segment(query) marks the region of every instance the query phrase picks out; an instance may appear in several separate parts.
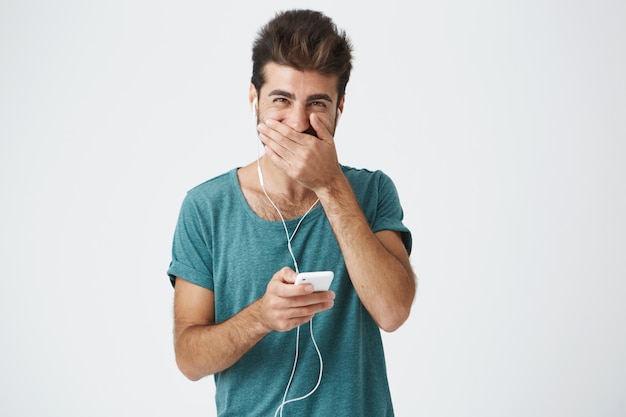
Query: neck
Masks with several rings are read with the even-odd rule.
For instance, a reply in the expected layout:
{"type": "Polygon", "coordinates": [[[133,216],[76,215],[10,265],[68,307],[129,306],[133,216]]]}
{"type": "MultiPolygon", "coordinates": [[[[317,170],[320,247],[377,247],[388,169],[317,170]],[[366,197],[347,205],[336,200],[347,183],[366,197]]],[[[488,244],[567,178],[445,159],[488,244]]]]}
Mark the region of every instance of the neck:
{"type": "MultiPolygon", "coordinates": [[[[267,175],[263,169],[260,159],[257,162],[257,170],[259,182],[266,200],[273,208],[276,214],[282,220],[289,219],[301,216],[305,216],[318,204],[319,200],[313,192],[301,186],[299,186],[297,191],[285,192],[285,190],[289,190],[289,185],[298,184],[291,180],[281,189],[281,187],[275,187],[278,191],[271,196],[267,189],[266,179],[267,175]]],[[[279,176],[271,176],[271,182],[275,178],[283,177],[284,182],[285,175],[279,176]]],[[[265,218],[274,216],[265,214],[265,218]]]]}
{"type": "Polygon", "coordinates": [[[283,200],[288,200],[294,203],[300,202],[304,202],[318,198],[313,191],[304,187],[286,175],[263,157],[257,159],[257,172],[260,185],[264,192],[283,200]]]}

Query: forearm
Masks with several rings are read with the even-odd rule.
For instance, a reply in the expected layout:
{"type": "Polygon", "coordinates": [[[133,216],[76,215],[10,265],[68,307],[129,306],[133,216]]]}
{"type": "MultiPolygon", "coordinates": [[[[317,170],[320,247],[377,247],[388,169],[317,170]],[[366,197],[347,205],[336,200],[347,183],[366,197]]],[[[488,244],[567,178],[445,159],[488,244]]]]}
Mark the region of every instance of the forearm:
{"type": "Polygon", "coordinates": [[[317,192],[340,247],[353,285],[360,299],[372,317],[383,330],[392,331],[398,328],[408,317],[414,299],[416,288],[415,278],[407,256],[403,262],[386,248],[372,231],[348,181],[343,175],[330,186],[317,192]]]}
{"type": "Polygon", "coordinates": [[[175,334],[175,343],[176,359],[178,366],[185,376],[192,380],[197,380],[205,376],[225,370],[234,364],[266,335],[270,332],[261,322],[259,308],[259,302],[257,301],[226,321],[216,324],[203,325],[182,323],[176,323],[175,334]]]}

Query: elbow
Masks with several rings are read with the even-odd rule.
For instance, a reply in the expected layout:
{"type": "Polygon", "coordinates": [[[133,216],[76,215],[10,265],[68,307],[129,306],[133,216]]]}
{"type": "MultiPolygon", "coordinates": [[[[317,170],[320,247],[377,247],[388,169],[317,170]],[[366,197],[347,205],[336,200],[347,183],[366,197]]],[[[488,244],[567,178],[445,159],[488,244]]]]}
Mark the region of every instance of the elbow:
{"type": "Polygon", "coordinates": [[[184,376],[191,381],[196,381],[200,380],[203,376],[195,370],[193,366],[191,366],[188,362],[183,360],[177,354],[176,361],[177,367],[184,376]]]}
{"type": "Polygon", "coordinates": [[[194,360],[194,356],[189,352],[185,350],[182,346],[175,345],[175,358],[176,364],[179,370],[185,377],[191,381],[197,381],[212,373],[208,368],[204,368],[197,360],[194,360]]]}
{"type": "Polygon", "coordinates": [[[416,291],[416,287],[414,284],[409,292],[408,291],[402,299],[386,307],[383,314],[379,315],[377,322],[378,326],[384,331],[388,333],[396,332],[408,319],[410,315],[413,302],[414,302],[416,291]]]}
{"type": "Polygon", "coordinates": [[[388,333],[396,332],[400,327],[404,324],[408,318],[410,314],[410,305],[406,308],[396,308],[391,311],[387,314],[380,318],[378,322],[378,326],[384,331],[388,333]]]}
{"type": "Polygon", "coordinates": [[[210,366],[202,362],[198,355],[193,343],[189,339],[185,330],[178,329],[175,333],[174,338],[174,352],[176,364],[179,370],[185,377],[191,381],[197,381],[208,375],[212,374],[210,366]]]}

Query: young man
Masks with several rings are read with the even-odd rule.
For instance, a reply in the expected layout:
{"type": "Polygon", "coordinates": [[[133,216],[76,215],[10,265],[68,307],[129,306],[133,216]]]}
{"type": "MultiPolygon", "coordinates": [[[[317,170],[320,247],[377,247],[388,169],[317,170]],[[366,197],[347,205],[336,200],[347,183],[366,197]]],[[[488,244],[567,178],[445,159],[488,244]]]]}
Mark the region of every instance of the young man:
{"type": "Polygon", "coordinates": [[[343,31],[339,31],[331,19],[316,11],[295,10],[279,13],[261,29],[253,47],[253,70],[249,99],[257,120],[258,137],[266,152],[251,164],[232,170],[191,189],[184,200],[175,233],[169,275],[175,288],[174,309],[174,338],[177,364],[185,376],[194,381],[213,373],[216,385],[216,403],[219,416],[393,416],[393,409],[388,384],[380,329],[393,332],[407,320],[415,295],[416,281],[410,263],[411,233],[402,223],[403,213],[395,187],[385,173],[348,167],[339,164],[333,137],[344,102],[344,94],[352,66],[351,44],[343,31]],[[314,292],[312,285],[293,285],[297,272],[330,270],[335,273],[330,291],[314,292]]]}

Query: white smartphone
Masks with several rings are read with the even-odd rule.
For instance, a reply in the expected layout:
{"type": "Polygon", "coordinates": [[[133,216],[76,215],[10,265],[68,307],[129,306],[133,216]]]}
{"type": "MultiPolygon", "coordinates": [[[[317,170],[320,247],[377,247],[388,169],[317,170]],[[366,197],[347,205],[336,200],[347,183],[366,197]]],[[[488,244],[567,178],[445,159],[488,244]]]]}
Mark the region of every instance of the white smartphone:
{"type": "Polygon", "coordinates": [[[298,274],[295,281],[294,285],[309,284],[313,284],[315,292],[324,291],[328,291],[330,287],[332,281],[334,277],[334,271],[315,271],[313,272],[302,272],[298,274]]]}

